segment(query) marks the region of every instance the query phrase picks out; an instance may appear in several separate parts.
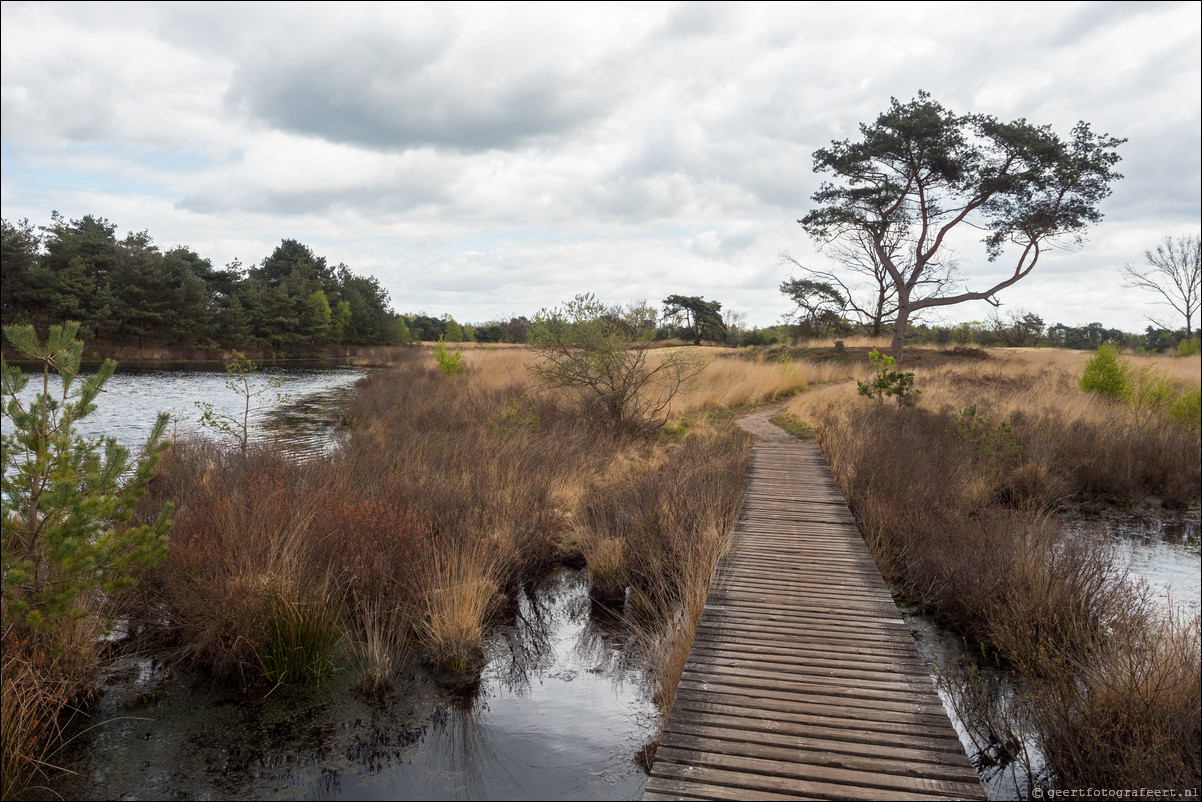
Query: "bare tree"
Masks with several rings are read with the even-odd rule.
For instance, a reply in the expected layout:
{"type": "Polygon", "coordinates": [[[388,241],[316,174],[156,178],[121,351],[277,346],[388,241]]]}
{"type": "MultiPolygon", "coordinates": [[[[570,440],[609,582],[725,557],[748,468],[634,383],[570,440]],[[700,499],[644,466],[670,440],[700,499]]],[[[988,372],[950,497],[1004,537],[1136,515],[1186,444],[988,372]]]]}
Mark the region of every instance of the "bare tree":
{"type": "Polygon", "coordinates": [[[1012,310],[1005,319],[995,310],[988,319],[993,334],[1004,347],[1033,347],[1039,344],[1046,326],[1040,316],[1021,309],[1012,310]]]}
{"type": "MultiPolygon", "coordinates": [[[[1153,251],[1145,251],[1146,266],[1138,267],[1128,263],[1120,270],[1127,286],[1152,291],[1160,294],[1165,299],[1156,303],[1166,303],[1186,319],[1186,338],[1193,337],[1192,320],[1199,308],[1200,294],[1200,276],[1202,265],[1202,235],[1172,237],[1166,234],[1163,242],[1153,251]]],[[[1167,329],[1171,328],[1149,317],[1153,323],[1167,329]]]]}
{"type": "MultiPolygon", "coordinates": [[[[838,287],[844,300],[843,313],[853,313],[866,333],[878,338],[894,321],[898,310],[897,287],[877,252],[870,235],[863,231],[850,233],[847,237],[828,244],[826,251],[840,267],[827,270],[817,269],[803,264],[786,252],[781,252],[780,259],[803,271],[815,280],[838,287]]],[[[913,295],[917,299],[939,295],[956,277],[956,263],[954,258],[928,264],[918,277],[913,295]]],[[[907,282],[913,272],[913,263],[905,260],[914,251],[903,239],[901,229],[888,231],[882,242],[882,249],[900,270],[907,282]]],[[[918,321],[921,312],[911,314],[911,321],[918,321]]]]}

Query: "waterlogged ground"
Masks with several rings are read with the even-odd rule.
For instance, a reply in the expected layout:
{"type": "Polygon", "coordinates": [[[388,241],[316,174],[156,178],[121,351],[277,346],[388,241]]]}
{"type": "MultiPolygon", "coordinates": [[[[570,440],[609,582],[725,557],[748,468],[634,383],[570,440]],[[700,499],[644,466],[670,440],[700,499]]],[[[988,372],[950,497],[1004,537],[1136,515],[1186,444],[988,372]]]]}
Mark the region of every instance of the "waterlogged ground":
{"type": "Polygon", "coordinates": [[[496,629],[487,644],[488,663],[478,692],[468,699],[446,695],[419,666],[409,668],[402,690],[378,704],[355,693],[349,670],[318,688],[229,689],[201,678],[181,676],[147,660],[132,662],[111,680],[90,720],[98,722],[59,756],[62,764],[77,774],[55,786],[64,799],[630,799],[639,797],[647,777],[634,761],[638,749],[655,734],[656,716],[640,666],[632,665],[626,629],[591,612],[584,573],[563,569],[548,577],[520,600],[514,620],[496,629]]]}

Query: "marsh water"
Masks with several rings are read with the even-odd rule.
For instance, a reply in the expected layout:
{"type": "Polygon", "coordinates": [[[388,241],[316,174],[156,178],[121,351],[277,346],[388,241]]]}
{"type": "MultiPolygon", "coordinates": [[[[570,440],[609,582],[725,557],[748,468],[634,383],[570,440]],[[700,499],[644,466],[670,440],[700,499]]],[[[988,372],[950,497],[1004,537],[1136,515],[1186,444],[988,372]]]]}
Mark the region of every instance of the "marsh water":
{"type": "MultiPolygon", "coordinates": [[[[345,672],[317,687],[231,687],[173,669],[148,656],[125,660],[107,675],[103,694],[86,719],[74,722],[79,735],[55,760],[73,772],[57,788],[64,798],[95,799],[185,798],[190,799],[631,799],[639,797],[647,777],[634,760],[641,746],[655,736],[657,723],[644,668],[623,625],[592,610],[583,572],[563,568],[525,591],[507,620],[493,630],[487,644],[488,661],[476,692],[466,696],[445,691],[414,661],[396,694],[369,701],[351,688],[354,672],[345,672]]],[[[246,405],[245,395],[229,389],[221,370],[167,369],[121,370],[110,381],[96,411],[77,428],[88,437],[111,436],[136,450],[159,411],[172,413],[174,431],[221,436],[198,428],[198,401],[212,403],[218,412],[239,416],[246,405]]],[[[266,368],[255,378],[250,427],[254,438],[276,437],[297,456],[313,455],[337,446],[339,413],[362,369],[266,368]],[[283,379],[278,390],[265,383],[269,376],[283,379]]],[[[1196,510],[1184,515],[1078,520],[1068,525],[1105,534],[1133,577],[1146,581],[1158,597],[1198,613],[1202,568],[1196,510]]],[[[925,617],[906,615],[922,655],[935,672],[965,656],[965,646],[925,617]]],[[[977,765],[991,799],[1020,799],[1025,778],[1014,767],[977,765]]],[[[958,725],[968,753],[977,751],[970,736],[958,725]]],[[[941,689],[950,714],[955,704],[941,689]]]]}
{"type": "Polygon", "coordinates": [[[639,797],[647,777],[634,761],[639,748],[654,736],[656,716],[640,666],[632,659],[627,628],[592,609],[583,571],[562,569],[544,578],[521,597],[512,619],[494,629],[485,647],[488,661],[478,688],[468,696],[444,692],[417,663],[411,665],[397,692],[382,699],[369,700],[351,689],[349,672],[317,687],[279,686],[268,694],[261,685],[251,692],[178,673],[148,659],[129,660],[112,675],[107,691],[89,717],[97,725],[79,737],[61,757],[74,774],[56,789],[66,798],[83,799],[631,799],[639,797]]]}
{"type": "MultiPolygon", "coordinates": [[[[211,404],[214,412],[240,422],[248,406],[247,392],[230,387],[224,371],[219,365],[205,369],[192,366],[178,368],[121,366],[105,385],[104,392],[97,398],[97,410],[76,425],[77,433],[90,438],[109,436],[135,451],[143,444],[159,412],[171,414],[170,434],[201,433],[220,438],[218,431],[200,427],[201,404],[211,404]]],[[[251,439],[278,438],[293,454],[317,453],[334,445],[338,410],[346,400],[355,381],[367,373],[364,368],[309,366],[265,366],[249,377],[249,411],[247,423],[251,439]]],[[[20,397],[31,401],[42,388],[41,374],[33,375],[20,397]]],[[[52,375],[50,387],[52,397],[61,386],[52,375]]]]}
{"type": "MultiPolygon", "coordinates": [[[[1164,611],[1176,610],[1191,618],[1202,612],[1202,542],[1199,509],[1180,512],[1148,511],[1067,520],[1063,525],[1067,536],[1103,536],[1111,546],[1114,562],[1126,572],[1129,581],[1145,586],[1152,600],[1164,611]]],[[[937,682],[938,692],[961,740],[977,768],[990,801],[1029,799],[1030,780],[1043,770],[1043,759],[1036,741],[1019,732],[1024,744],[1012,762],[997,762],[991,745],[974,736],[957,714],[958,707],[973,708],[954,698],[957,667],[974,664],[978,684],[1000,709],[1010,704],[1017,690],[1015,678],[1005,669],[993,667],[954,633],[903,605],[902,610],[920,653],[933,675],[953,678],[951,683],[937,682]]]]}

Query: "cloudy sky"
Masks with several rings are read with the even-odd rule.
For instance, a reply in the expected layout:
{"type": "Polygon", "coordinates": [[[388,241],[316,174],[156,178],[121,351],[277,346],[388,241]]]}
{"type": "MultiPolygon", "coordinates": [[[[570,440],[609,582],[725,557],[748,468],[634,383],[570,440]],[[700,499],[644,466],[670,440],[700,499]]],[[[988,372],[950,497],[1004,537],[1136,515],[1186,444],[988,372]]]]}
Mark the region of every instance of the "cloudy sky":
{"type": "MultiPolygon", "coordinates": [[[[530,313],[589,290],[609,302],[658,301],[670,293],[706,296],[767,326],[791,309],[777,287],[790,274],[780,252],[820,267],[825,262],[795,221],[813,207],[812,151],[858,132],[857,125],[924,89],[950,109],[1050,125],[1065,136],[1078,120],[1130,141],[1121,148],[1123,175],[1084,248],[1047,253],[1032,275],[1000,296],[1006,311],[1020,308],[1072,326],[1092,321],[1139,331],[1159,312],[1146,292],[1124,289],[1118,270],[1167,235],[1200,231],[1202,6],[1198,2],[1083,3],[451,4],[36,4],[5,1],[2,8],[2,208],[5,219],[48,224],[51,212],[108,217],[121,232],[148,230],[160,246],[187,245],[216,264],[260,262],[282,238],[297,238],[331,261],[379,277],[398,311],[449,312],[463,322],[530,313]]],[[[968,285],[976,290],[999,270],[971,238],[957,252],[968,285]]],[[[945,309],[944,320],[984,319],[990,308],[978,303],[945,309]]]]}

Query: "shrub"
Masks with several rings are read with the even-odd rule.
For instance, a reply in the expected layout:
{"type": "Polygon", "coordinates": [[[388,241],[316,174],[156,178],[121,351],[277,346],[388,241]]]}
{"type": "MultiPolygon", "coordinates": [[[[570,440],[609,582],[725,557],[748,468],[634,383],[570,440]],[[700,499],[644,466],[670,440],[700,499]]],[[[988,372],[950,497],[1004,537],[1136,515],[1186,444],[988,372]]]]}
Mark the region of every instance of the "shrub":
{"type": "Polygon", "coordinates": [[[1177,346],[1177,352],[1179,356],[1190,356],[1197,355],[1202,352],[1202,346],[1199,338],[1194,337],[1181,340],[1177,346]]]}
{"type": "Polygon", "coordinates": [[[920,392],[913,389],[915,375],[911,372],[903,372],[891,370],[895,363],[893,356],[881,355],[875,348],[869,355],[870,362],[879,366],[876,374],[869,383],[857,381],[859,394],[874,399],[879,406],[886,396],[895,398],[899,407],[915,405],[920,392]]]}
{"type": "Polygon", "coordinates": [[[977,405],[973,404],[952,417],[957,433],[962,437],[973,444],[979,455],[983,457],[1018,457],[1022,449],[1014,435],[1011,425],[1005,421],[995,423],[978,411],[977,405]]]}
{"type": "Polygon", "coordinates": [[[1087,392],[1093,392],[1108,396],[1119,401],[1126,402],[1130,395],[1129,377],[1130,369],[1127,360],[1121,358],[1117,347],[1110,342],[1101,344],[1095,354],[1088,361],[1080,381],[1080,388],[1087,392]]]}
{"type": "Polygon", "coordinates": [[[449,352],[446,345],[445,334],[440,336],[434,347],[434,356],[440,371],[445,375],[455,375],[463,372],[463,352],[457,349],[453,352],[449,352]]]}
{"type": "Polygon", "coordinates": [[[1135,372],[1128,372],[1127,381],[1127,402],[1131,409],[1137,426],[1143,427],[1155,417],[1167,414],[1177,394],[1177,390],[1168,379],[1164,371],[1154,365],[1146,365],[1135,372]]]}
{"type": "Polygon", "coordinates": [[[1196,388],[1184,392],[1169,404],[1167,411],[1168,416],[1189,431],[1197,432],[1202,426],[1202,388],[1196,388]]]}
{"type": "Polygon", "coordinates": [[[641,332],[624,320],[621,309],[607,306],[590,294],[579,295],[556,310],[539,310],[527,338],[540,358],[530,366],[531,372],[549,386],[574,392],[589,407],[599,407],[615,427],[656,429],[665,424],[671,400],[689,379],[701,372],[705,364],[676,349],[654,360],[648,358],[648,343],[641,339],[641,332]]]}

